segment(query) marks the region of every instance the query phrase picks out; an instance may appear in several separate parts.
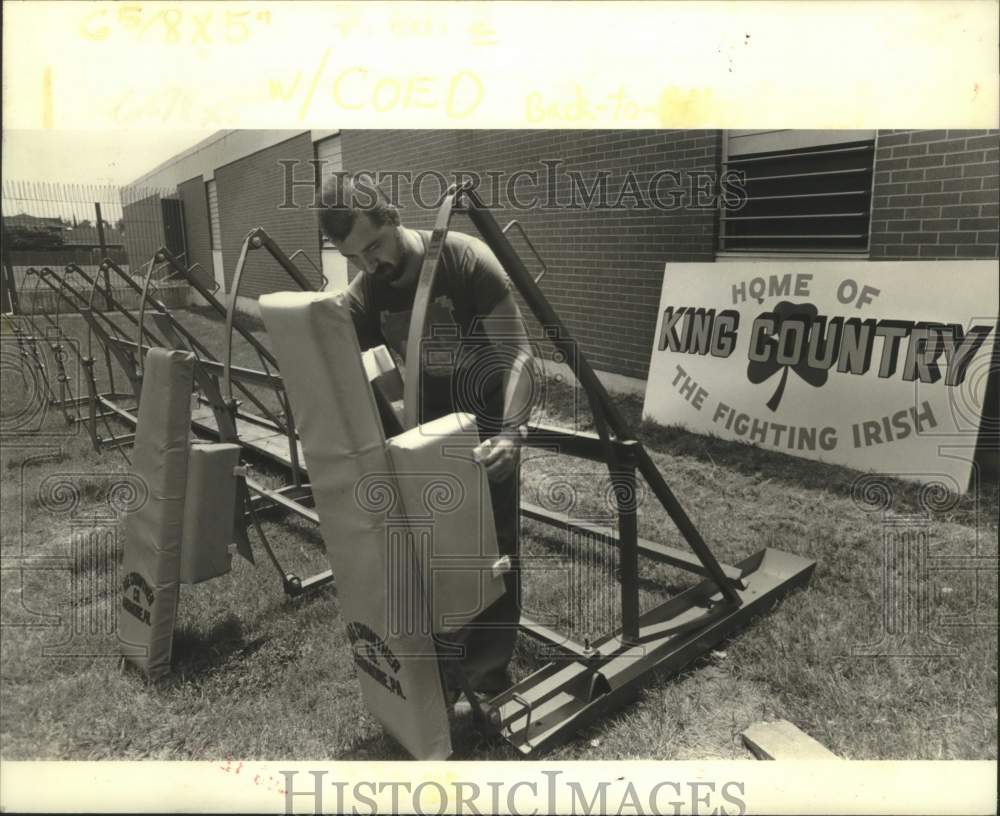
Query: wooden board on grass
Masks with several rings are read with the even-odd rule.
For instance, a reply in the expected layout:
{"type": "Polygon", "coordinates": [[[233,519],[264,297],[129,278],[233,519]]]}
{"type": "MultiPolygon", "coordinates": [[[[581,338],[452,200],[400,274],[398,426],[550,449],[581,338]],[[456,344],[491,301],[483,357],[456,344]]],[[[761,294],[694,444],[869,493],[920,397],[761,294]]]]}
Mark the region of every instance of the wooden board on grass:
{"type": "Polygon", "coordinates": [[[825,760],[840,759],[820,743],[787,720],[779,720],[774,722],[762,722],[752,725],[742,732],[743,741],[759,760],[825,760]]]}

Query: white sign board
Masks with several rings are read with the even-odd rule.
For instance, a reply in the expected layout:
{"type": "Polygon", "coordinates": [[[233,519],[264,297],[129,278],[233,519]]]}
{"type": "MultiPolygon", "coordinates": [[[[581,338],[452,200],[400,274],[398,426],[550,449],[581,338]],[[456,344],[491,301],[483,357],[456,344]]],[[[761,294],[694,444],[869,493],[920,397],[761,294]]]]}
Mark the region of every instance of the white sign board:
{"type": "Polygon", "coordinates": [[[997,326],[998,280],[996,261],[809,261],[668,264],[663,283],[643,415],[668,426],[673,424],[786,453],[919,481],[941,483],[957,493],[967,490],[997,326]]]}

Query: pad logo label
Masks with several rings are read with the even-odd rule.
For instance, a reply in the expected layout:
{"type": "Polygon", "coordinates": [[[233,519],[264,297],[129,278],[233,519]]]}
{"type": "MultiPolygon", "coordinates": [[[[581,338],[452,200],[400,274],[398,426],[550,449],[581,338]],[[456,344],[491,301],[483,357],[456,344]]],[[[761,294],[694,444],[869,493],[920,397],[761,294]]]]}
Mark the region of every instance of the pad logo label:
{"type": "Polygon", "coordinates": [[[150,611],[155,597],[155,593],[141,574],[133,572],[127,575],[123,582],[123,594],[122,605],[125,611],[147,625],[151,625],[150,611]]]}
{"type": "Polygon", "coordinates": [[[348,624],[347,633],[353,648],[354,659],[359,668],[392,693],[405,701],[406,697],[396,675],[401,667],[401,663],[381,637],[362,622],[355,621],[348,624]],[[380,661],[384,663],[389,672],[379,666],[380,661]]]}

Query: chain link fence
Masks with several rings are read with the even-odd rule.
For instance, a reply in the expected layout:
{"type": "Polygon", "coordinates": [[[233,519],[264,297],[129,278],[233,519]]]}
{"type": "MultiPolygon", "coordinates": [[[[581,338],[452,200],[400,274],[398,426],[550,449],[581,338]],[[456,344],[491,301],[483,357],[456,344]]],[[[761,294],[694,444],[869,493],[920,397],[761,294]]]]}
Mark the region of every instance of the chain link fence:
{"type": "MultiPolygon", "coordinates": [[[[177,255],[184,256],[186,241],[181,203],[176,190],[4,180],[2,190],[3,253],[3,312],[55,310],[55,293],[40,291],[26,275],[28,269],[49,267],[60,272],[68,264],[78,265],[92,277],[98,273],[101,260],[109,258],[134,277],[143,278],[151,268],[155,279],[162,278],[166,271],[153,266],[152,259],[157,248],[167,246],[177,255]]],[[[121,290],[121,300],[128,302],[128,290],[121,290]]],[[[112,279],[112,290],[118,291],[112,279]]]]}

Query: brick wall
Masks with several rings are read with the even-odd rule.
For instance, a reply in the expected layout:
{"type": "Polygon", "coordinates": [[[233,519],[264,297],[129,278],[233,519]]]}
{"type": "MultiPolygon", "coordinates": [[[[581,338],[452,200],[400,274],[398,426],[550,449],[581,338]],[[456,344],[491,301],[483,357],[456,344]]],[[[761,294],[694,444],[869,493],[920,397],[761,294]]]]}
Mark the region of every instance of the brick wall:
{"type": "MultiPolygon", "coordinates": [[[[535,195],[563,206],[555,208],[515,209],[502,192],[493,213],[502,226],[514,217],[523,225],[549,267],[540,286],[596,368],[636,378],[646,378],[665,263],[669,261],[713,261],[716,236],[716,210],[668,210],[633,207],[600,209],[567,209],[571,190],[570,172],[580,172],[588,189],[595,182],[597,170],[606,170],[609,203],[616,201],[631,170],[645,200],[652,175],[661,170],[717,170],[720,151],[720,131],[417,131],[361,130],[342,133],[344,169],[350,172],[398,170],[415,173],[433,169],[449,177],[463,169],[483,175],[480,194],[488,204],[498,191],[485,171],[503,172],[502,189],[516,170],[538,172],[538,180],[522,179],[515,188],[521,201],[535,195]],[[551,196],[542,159],[563,162],[553,174],[556,182],[551,196]]],[[[399,185],[403,219],[406,226],[430,229],[436,212],[417,208],[406,182],[399,185]]],[[[539,270],[523,242],[512,239],[530,270],[539,270]]],[[[428,177],[422,187],[424,198],[435,199],[439,184],[428,177]]],[[[453,228],[476,234],[466,217],[456,217],[453,228]]],[[[660,183],[661,199],[668,200],[669,180],[660,183]]]]}
{"type": "Polygon", "coordinates": [[[200,264],[204,277],[209,281],[214,280],[214,270],[210,240],[210,228],[208,206],[204,178],[199,175],[178,185],[178,193],[182,202],[188,257],[187,261],[191,265],[196,263],[200,264]]]}
{"type": "MultiPolygon", "coordinates": [[[[720,131],[420,131],[358,130],[342,132],[344,170],[439,172],[450,180],[456,171],[481,174],[480,194],[488,202],[497,199],[494,215],[501,224],[517,217],[549,265],[541,287],[597,369],[639,378],[646,378],[664,266],[669,261],[713,261],[717,237],[715,209],[569,208],[570,172],[582,173],[585,185],[592,186],[598,170],[608,171],[609,201],[615,201],[630,170],[643,191],[654,172],[716,170],[721,146],[720,131]],[[524,177],[515,188],[521,199],[555,197],[556,208],[518,209],[510,205],[504,188],[516,170],[538,172],[537,183],[524,177]],[[550,191],[542,159],[561,162],[550,191]],[[485,171],[503,173],[499,190],[485,171]]],[[[1000,131],[897,131],[879,131],[874,181],[871,259],[998,257],[998,151],[1000,131]]],[[[289,254],[301,246],[318,262],[316,217],[309,209],[277,210],[283,194],[280,159],[298,159],[297,178],[307,178],[314,151],[307,132],[217,169],[227,284],[247,230],[261,224],[289,254]]],[[[253,297],[290,285],[265,253],[251,252],[243,294],[253,297]]],[[[398,185],[405,225],[431,229],[436,211],[419,207],[407,182],[398,185]]],[[[421,188],[425,199],[436,199],[439,183],[429,175],[421,188]]],[[[530,269],[539,269],[521,240],[513,240],[530,269]]],[[[309,202],[312,193],[300,187],[295,196],[300,206],[309,202]]],[[[465,217],[457,217],[453,228],[475,232],[465,217]]]]}
{"type": "MultiPolygon", "coordinates": [[[[310,135],[307,131],[282,142],[215,169],[215,176],[219,200],[222,244],[227,290],[230,286],[244,238],[253,227],[262,226],[288,255],[302,247],[313,263],[319,265],[319,234],[316,213],[306,207],[313,201],[313,192],[302,187],[295,190],[294,200],[298,207],[291,209],[279,209],[284,193],[281,160],[294,160],[300,162],[295,178],[308,178],[313,166],[306,164],[315,157],[310,135]]],[[[250,250],[240,295],[253,298],[269,292],[295,288],[290,280],[265,250],[250,250]]],[[[311,265],[303,260],[298,265],[308,274],[311,270],[311,265]]]]}
{"type": "Polygon", "coordinates": [[[998,256],[998,205],[1000,130],[893,130],[879,132],[876,152],[871,244],[871,259],[943,258],[994,258],[998,256]]]}
{"type": "MultiPolygon", "coordinates": [[[[1000,196],[1000,130],[895,130],[879,132],[876,153],[871,242],[871,259],[911,259],[998,258],[998,200],[1000,196]]],[[[997,452],[1000,441],[994,429],[981,431],[975,459],[983,478],[995,481],[1000,473],[997,452]]],[[[998,370],[994,365],[987,380],[983,411],[986,417],[998,416],[998,370]]]]}

